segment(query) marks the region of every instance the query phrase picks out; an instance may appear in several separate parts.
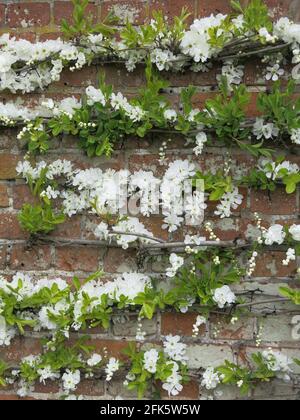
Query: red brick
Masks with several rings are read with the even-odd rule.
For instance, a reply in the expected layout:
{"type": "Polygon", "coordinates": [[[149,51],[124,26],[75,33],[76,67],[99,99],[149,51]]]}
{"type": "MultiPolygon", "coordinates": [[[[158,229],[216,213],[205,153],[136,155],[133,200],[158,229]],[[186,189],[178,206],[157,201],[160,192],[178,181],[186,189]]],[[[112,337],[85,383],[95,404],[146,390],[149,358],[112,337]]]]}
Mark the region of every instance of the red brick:
{"type": "Polygon", "coordinates": [[[226,14],[230,13],[232,10],[231,6],[229,1],[219,0],[215,0],[205,1],[201,0],[199,3],[199,8],[198,12],[200,17],[209,16],[213,13],[215,15],[219,13],[226,14]]]}
{"type": "Polygon", "coordinates": [[[127,250],[124,250],[120,248],[109,248],[104,258],[104,271],[106,272],[113,273],[121,270],[118,269],[123,265],[127,267],[129,265],[135,267],[136,265],[136,250],[131,249],[127,250]]]}
{"type": "Polygon", "coordinates": [[[28,234],[27,234],[22,231],[16,214],[6,213],[1,213],[0,216],[0,238],[3,239],[5,238],[10,239],[22,239],[28,237],[28,234]]]}
{"type": "Polygon", "coordinates": [[[76,395],[95,396],[103,396],[105,392],[104,381],[101,382],[99,379],[95,380],[93,380],[83,379],[78,386],[75,392],[76,395]]]}
{"type": "Polygon", "coordinates": [[[277,188],[275,192],[271,192],[269,195],[267,191],[259,191],[251,190],[251,211],[266,214],[274,215],[278,215],[293,214],[297,212],[296,199],[296,194],[287,194],[284,188],[277,188]]]}
{"type": "MultiPolygon", "coordinates": [[[[66,19],[66,21],[70,24],[72,20],[73,6],[72,2],[60,1],[55,1],[54,3],[54,7],[53,11],[54,15],[54,23],[58,25],[60,25],[62,19],[66,19]]],[[[93,4],[89,4],[86,10],[86,16],[90,15],[93,16],[93,21],[96,22],[97,20],[97,7],[93,4]]]]}
{"type": "Polygon", "coordinates": [[[223,315],[210,315],[210,335],[212,339],[240,340],[252,340],[254,335],[255,319],[250,317],[248,318],[243,318],[239,320],[233,324],[230,323],[230,317],[225,318],[223,315]]]}
{"type": "Polygon", "coordinates": [[[96,85],[97,81],[97,68],[94,66],[85,66],[79,71],[71,71],[66,69],[61,73],[61,77],[59,81],[51,84],[50,88],[55,91],[59,88],[76,87],[82,86],[86,87],[90,85],[96,85]]]}
{"type": "Polygon", "coordinates": [[[96,271],[99,267],[99,248],[89,247],[80,247],[60,247],[56,249],[56,268],[67,271],[80,271],[91,272],[96,271]]]}
{"type": "MultiPolygon", "coordinates": [[[[167,313],[162,313],[161,318],[161,331],[162,335],[172,334],[176,335],[185,336],[192,336],[193,332],[193,326],[195,323],[197,317],[197,313],[191,313],[181,314],[173,312],[165,312],[167,313]]],[[[204,335],[206,330],[206,325],[201,325],[199,329],[199,336],[204,335]]]]}
{"type": "Polygon", "coordinates": [[[60,389],[59,382],[47,381],[46,382],[45,384],[38,382],[35,383],[34,388],[34,392],[47,394],[58,393],[60,389]]]}
{"type": "Polygon", "coordinates": [[[18,184],[13,186],[12,190],[13,202],[13,207],[16,209],[21,209],[24,204],[25,203],[32,204],[32,205],[36,204],[38,200],[33,196],[28,186],[24,184],[18,184]]]}
{"type": "Polygon", "coordinates": [[[4,269],[6,264],[6,260],[7,246],[5,245],[0,245],[0,268],[3,269],[4,269]]]}
{"type": "Polygon", "coordinates": [[[122,93],[126,94],[129,90],[129,88],[139,88],[143,84],[145,84],[145,69],[143,65],[138,65],[136,69],[132,72],[127,72],[123,65],[102,64],[104,65],[99,66],[99,71],[104,72],[105,76],[105,82],[114,86],[114,90],[122,90],[122,93]]]}
{"type": "Polygon", "coordinates": [[[81,235],[81,216],[72,216],[72,218],[67,217],[64,223],[57,226],[54,231],[49,234],[49,237],[61,238],[76,239],[80,239],[81,235]]]}
{"type": "Polygon", "coordinates": [[[30,26],[34,26],[39,27],[48,25],[50,22],[50,4],[43,2],[36,2],[32,3],[27,2],[23,3],[15,3],[7,5],[7,22],[10,27],[23,27],[23,22],[30,26]]]}
{"type": "Polygon", "coordinates": [[[176,0],[178,1],[170,0],[161,0],[163,1],[155,0],[150,0],[150,11],[157,10],[162,10],[165,16],[167,16],[170,20],[174,17],[180,15],[183,8],[186,8],[190,14],[189,20],[190,24],[194,19],[196,15],[196,0],[176,0]]]}
{"type": "Polygon", "coordinates": [[[15,169],[18,162],[22,158],[18,155],[10,154],[2,153],[4,154],[0,154],[0,179],[14,179],[16,176],[16,171],[15,169]]]}
{"type": "Polygon", "coordinates": [[[36,400],[36,398],[32,397],[19,397],[18,395],[8,394],[0,394],[0,401],[3,400],[32,400],[36,400]]]}
{"type": "Polygon", "coordinates": [[[161,390],[162,398],[162,399],[175,400],[198,400],[199,398],[199,384],[196,380],[191,380],[191,381],[183,385],[183,388],[179,395],[175,397],[169,397],[167,392],[165,390],[161,390]]]}
{"type": "Polygon", "coordinates": [[[7,189],[8,188],[4,185],[0,185],[0,207],[8,207],[9,205],[9,199],[7,189]]]}
{"type": "Polygon", "coordinates": [[[0,355],[1,359],[7,362],[17,362],[21,360],[21,358],[28,356],[32,354],[37,355],[41,353],[42,346],[40,340],[36,338],[32,338],[19,336],[13,339],[10,346],[6,347],[0,347],[0,355]]]}
{"type": "Polygon", "coordinates": [[[42,270],[49,269],[51,264],[51,251],[50,246],[46,245],[40,245],[29,248],[22,244],[15,244],[12,248],[10,260],[10,268],[17,270],[42,270]]]}
{"type": "Polygon", "coordinates": [[[286,277],[295,276],[297,269],[297,264],[295,261],[291,261],[288,266],[283,266],[282,262],[286,257],[285,252],[275,251],[269,252],[264,253],[257,258],[256,268],[253,274],[254,277],[286,277]]]}
{"type": "Polygon", "coordinates": [[[5,25],[5,10],[6,6],[4,4],[0,4],[0,25],[3,26],[5,25]]]}
{"type": "Polygon", "coordinates": [[[105,18],[109,12],[113,12],[117,16],[119,20],[118,24],[126,24],[127,19],[132,23],[139,24],[143,24],[145,20],[147,12],[147,0],[104,0],[101,6],[101,19],[105,18]]]}
{"type": "Polygon", "coordinates": [[[123,360],[127,357],[123,355],[123,350],[128,347],[129,341],[125,339],[121,340],[116,340],[96,339],[92,339],[86,343],[94,347],[94,351],[100,354],[103,354],[104,350],[105,349],[106,349],[109,357],[115,357],[123,360]]]}

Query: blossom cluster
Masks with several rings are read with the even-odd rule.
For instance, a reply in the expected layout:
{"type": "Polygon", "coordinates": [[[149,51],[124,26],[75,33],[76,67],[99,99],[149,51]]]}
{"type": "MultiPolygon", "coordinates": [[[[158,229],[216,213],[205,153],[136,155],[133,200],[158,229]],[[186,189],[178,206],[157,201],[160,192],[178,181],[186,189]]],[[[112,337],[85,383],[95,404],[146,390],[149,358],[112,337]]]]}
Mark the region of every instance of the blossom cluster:
{"type": "Polygon", "coordinates": [[[143,274],[135,273],[124,273],[115,279],[110,281],[105,282],[93,280],[81,286],[77,292],[71,291],[70,287],[65,280],[58,278],[52,280],[46,278],[35,281],[27,274],[20,273],[16,273],[10,283],[3,278],[0,278],[0,345],[10,345],[11,341],[17,333],[16,327],[12,327],[6,321],[6,311],[10,310],[10,306],[14,298],[15,304],[16,316],[20,317],[23,323],[31,325],[35,331],[45,330],[54,333],[61,330],[60,323],[62,319],[66,320],[69,319],[69,323],[62,328],[63,334],[68,338],[70,329],[79,330],[86,319],[90,319],[91,314],[96,313],[103,303],[103,298],[105,301],[105,307],[109,308],[118,303],[125,300],[127,305],[133,305],[135,299],[138,294],[144,292],[146,288],[152,287],[149,277],[143,274]],[[42,296],[46,293],[51,296],[52,293],[56,294],[55,303],[46,303],[42,296]],[[27,303],[25,309],[21,310],[23,302],[27,303]],[[31,309],[30,302],[33,302],[31,309]],[[40,306],[37,304],[40,300],[40,306]]]}
{"type": "MultiPolygon", "coordinates": [[[[63,212],[70,217],[75,214],[85,211],[91,211],[99,215],[112,214],[127,215],[126,210],[138,212],[147,217],[153,214],[159,214],[159,208],[161,207],[164,218],[163,228],[172,232],[178,229],[185,219],[190,225],[196,225],[202,222],[204,209],[206,208],[205,197],[202,191],[191,191],[192,178],[195,173],[195,165],[186,160],[177,160],[170,163],[162,179],[156,178],[151,171],[140,170],[131,174],[126,170],[117,171],[110,169],[103,171],[99,168],[92,168],[84,170],[77,170],[72,168],[72,164],[68,161],[57,160],[48,165],[43,160],[34,167],[27,161],[21,162],[17,165],[17,172],[28,181],[30,180],[36,181],[43,173],[46,178],[40,196],[46,196],[50,200],[62,197],[63,212]],[[60,192],[58,184],[52,180],[61,176],[66,177],[66,188],[60,192]],[[141,203],[138,208],[136,202],[141,203]]],[[[153,235],[145,229],[142,223],[135,217],[128,218],[119,220],[112,230],[116,232],[114,236],[124,248],[128,247],[128,243],[133,242],[138,239],[131,234],[134,232],[152,237],[153,235]],[[131,235],[118,236],[118,231],[127,232],[131,235]]],[[[106,240],[109,236],[108,226],[105,222],[101,222],[95,231],[96,236],[106,240]]],[[[235,207],[235,203],[229,196],[225,205],[235,207]]],[[[233,195],[232,199],[236,200],[237,196],[233,195]]]]}
{"type": "MultiPolygon", "coordinates": [[[[143,40],[142,31],[132,26],[131,33],[137,40],[135,47],[132,47],[132,37],[127,39],[127,28],[121,31],[121,40],[115,35],[105,37],[101,33],[82,36],[81,41],[64,41],[59,39],[33,43],[23,39],[17,39],[7,34],[2,35],[0,39],[1,52],[0,57],[0,71],[1,77],[0,90],[9,89],[13,92],[19,91],[28,92],[48,86],[51,82],[59,80],[61,73],[66,66],[73,70],[81,68],[97,58],[105,60],[115,59],[124,60],[128,71],[132,71],[137,63],[144,62],[149,56],[151,61],[160,71],[165,70],[180,71],[188,66],[194,71],[207,71],[207,66],[212,59],[218,59],[226,49],[230,51],[230,43],[241,38],[246,37],[250,39],[254,37],[262,47],[282,42],[288,44],[292,53],[292,63],[297,65],[300,61],[299,45],[300,41],[300,25],[294,23],[287,18],[282,18],[273,24],[272,32],[263,27],[250,31],[243,15],[233,16],[218,14],[196,19],[187,30],[183,22],[176,37],[171,27],[162,29],[162,25],[158,18],[152,19],[149,25],[144,28],[146,33],[152,32],[152,38],[143,40]]],[[[282,75],[281,69],[275,67],[278,63],[272,63],[268,66],[272,69],[267,72],[267,78],[282,75]]],[[[226,73],[231,73],[229,67],[226,73]]],[[[235,84],[236,76],[232,79],[235,84]]]]}
{"type": "MultiPolygon", "coordinates": [[[[181,338],[178,336],[167,335],[163,341],[163,351],[157,348],[152,348],[143,352],[142,364],[145,370],[156,378],[160,378],[160,369],[164,372],[168,369],[170,373],[163,373],[162,388],[167,391],[169,396],[177,396],[182,391],[183,387],[182,383],[183,379],[181,371],[183,366],[185,367],[188,359],[186,355],[186,351],[187,345],[181,342],[181,338]]],[[[132,383],[137,380],[134,370],[126,376],[125,386],[130,387],[132,383]]]]}

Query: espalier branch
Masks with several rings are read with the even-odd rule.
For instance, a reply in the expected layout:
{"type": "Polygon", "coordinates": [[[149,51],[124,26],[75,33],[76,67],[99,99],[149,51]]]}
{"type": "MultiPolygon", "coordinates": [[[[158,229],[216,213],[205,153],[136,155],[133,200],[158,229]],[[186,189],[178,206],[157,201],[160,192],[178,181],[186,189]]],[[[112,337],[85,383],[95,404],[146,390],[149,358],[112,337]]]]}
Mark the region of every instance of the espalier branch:
{"type": "Polygon", "coordinates": [[[218,13],[205,12],[215,5],[194,0],[196,11],[185,8],[176,17],[171,6],[163,11],[146,12],[143,2],[103,2],[95,4],[85,0],[73,0],[71,17],[67,12],[71,2],[40,2],[0,4],[0,92],[0,400],[17,397],[73,400],[92,399],[147,398],[222,399],[224,390],[234,399],[258,399],[260,395],[299,398],[300,240],[299,206],[300,80],[300,26],[259,0],[245,2],[233,1],[218,13]]]}

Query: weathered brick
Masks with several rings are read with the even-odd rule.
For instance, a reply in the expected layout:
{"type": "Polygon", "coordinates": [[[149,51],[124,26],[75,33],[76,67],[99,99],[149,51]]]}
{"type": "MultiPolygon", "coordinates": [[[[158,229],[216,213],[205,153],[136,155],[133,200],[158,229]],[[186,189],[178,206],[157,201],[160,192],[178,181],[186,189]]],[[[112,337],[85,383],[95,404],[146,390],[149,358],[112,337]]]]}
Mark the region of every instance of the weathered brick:
{"type": "Polygon", "coordinates": [[[192,380],[186,384],[183,385],[183,388],[179,395],[175,397],[170,397],[166,391],[162,390],[162,399],[168,399],[173,400],[171,399],[178,400],[198,400],[199,396],[199,384],[196,380],[192,380]]]}
{"type": "MultiPolygon", "coordinates": [[[[53,12],[54,16],[54,23],[58,25],[60,25],[62,19],[66,19],[67,23],[71,23],[72,19],[73,9],[73,5],[71,1],[55,1],[54,4],[53,12]]],[[[91,16],[93,17],[93,21],[96,22],[97,20],[97,6],[93,4],[89,4],[86,10],[86,16],[91,16]]]]}
{"type": "Polygon", "coordinates": [[[0,207],[8,207],[9,205],[9,199],[6,185],[0,185],[0,207]]]}
{"type": "Polygon", "coordinates": [[[118,19],[118,24],[124,24],[128,21],[131,23],[139,24],[143,23],[146,17],[147,13],[147,0],[104,0],[104,1],[101,7],[101,18],[103,19],[112,11],[118,19]]]}
{"type": "Polygon", "coordinates": [[[210,16],[211,14],[215,15],[219,13],[226,14],[230,13],[232,10],[230,4],[230,2],[226,2],[223,0],[216,0],[204,1],[200,0],[199,5],[199,11],[198,9],[199,16],[203,17],[206,16],[210,16]]]}
{"type": "Polygon", "coordinates": [[[49,269],[51,264],[51,251],[50,246],[46,245],[40,245],[29,248],[25,245],[21,244],[14,244],[11,251],[10,261],[10,265],[11,269],[18,270],[42,270],[49,269]]]}
{"type": "Polygon", "coordinates": [[[0,216],[0,239],[22,239],[28,237],[28,236],[29,235],[22,231],[16,214],[8,213],[1,213],[0,216]]]}
{"type": "Polygon", "coordinates": [[[15,169],[18,162],[21,159],[19,155],[9,154],[5,153],[1,153],[0,156],[0,180],[9,179],[14,179],[16,176],[16,171],[15,169]]]}
{"type": "Polygon", "coordinates": [[[267,191],[258,191],[252,190],[250,200],[251,198],[251,211],[254,212],[260,212],[258,213],[273,215],[271,214],[284,215],[295,214],[297,211],[296,194],[287,194],[283,188],[277,188],[275,192],[268,193],[267,191]]]}
{"type": "Polygon", "coordinates": [[[196,0],[179,0],[175,1],[171,0],[161,0],[163,1],[155,0],[150,0],[150,11],[157,10],[162,10],[165,16],[166,16],[171,20],[174,16],[179,16],[183,8],[187,9],[190,14],[189,21],[191,24],[196,14],[196,0]]]}
{"type": "Polygon", "coordinates": [[[23,184],[17,184],[12,186],[12,191],[13,205],[14,209],[21,209],[25,203],[33,205],[36,204],[38,200],[34,197],[30,190],[30,189],[27,185],[23,184]]]}
{"type": "Polygon", "coordinates": [[[118,248],[109,248],[104,258],[104,268],[105,272],[110,272],[112,273],[117,272],[121,273],[124,272],[137,271],[136,254],[136,250],[130,249],[132,250],[125,250],[118,248]]]}
{"type": "Polygon", "coordinates": [[[39,27],[48,25],[50,22],[50,4],[43,2],[36,2],[32,3],[27,2],[21,3],[15,3],[7,5],[7,22],[10,28],[21,27],[25,28],[35,26],[39,27]]]}
{"type": "Polygon", "coordinates": [[[6,261],[7,247],[6,245],[0,245],[0,269],[1,269],[5,268],[6,261]]]}
{"type": "Polygon", "coordinates": [[[188,364],[189,368],[193,369],[206,368],[212,366],[217,366],[223,363],[225,359],[233,362],[233,355],[232,351],[230,347],[226,345],[204,344],[196,344],[194,345],[189,345],[187,349],[188,364]]]}
{"type": "MultiPolygon", "coordinates": [[[[193,326],[195,323],[198,314],[193,313],[179,314],[172,312],[165,312],[167,313],[162,313],[161,318],[161,331],[162,335],[168,335],[168,334],[184,336],[192,336],[193,332],[193,326]]],[[[199,336],[205,335],[206,330],[205,325],[201,325],[199,329],[199,336]]]]}
{"type": "Polygon", "coordinates": [[[5,10],[6,8],[5,4],[0,4],[0,25],[3,26],[5,25],[5,10]]]}
{"type": "Polygon", "coordinates": [[[67,271],[80,271],[91,272],[96,271],[99,267],[99,257],[100,253],[98,248],[92,247],[78,247],[80,246],[72,247],[69,246],[65,247],[60,247],[56,249],[56,268],[67,271]]]}
{"type": "Polygon", "coordinates": [[[267,317],[266,319],[262,320],[260,324],[262,329],[260,336],[262,341],[273,342],[294,342],[295,346],[299,345],[299,339],[297,340],[293,339],[292,330],[293,332],[292,317],[289,315],[280,315],[275,317],[267,317]]]}
{"type": "MultiPolygon", "coordinates": [[[[112,322],[112,328],[114,336],[121,336],[134,337],[136,336],[138,320],[137,319],[137,315],[124,315],[120,314],[113,317],[112,322]]],[[[146,336],[152,335],[156,334],[157,330],[157,320],[155,316],[152,320],[144,319],[142,321],[142,331],[146,333],[146,336]]]]}
{"type": "Polygon", "coordinates": [[[284,266],[282,263],[283,260],[286,259],[286,253],[278,251],[273,251],[271,252],[266,252],[259,255],[259,258],[257,258],[256,268],[253,274],[254,277],[286,277],[296,275],[297,265],[296,261],[291,261],[288,266],[284,266]]]}
{"type": "Polygon", "coordinates": [[[210,335],[212,339],[217,339],[240,340],[252,340],[254,336],[255,326],[255,319],[250,317],[246,319],[246,317],[239,320],[233,324],[230,322],[230,318],[225,318],[221,315],[211,315],[210,320],[210,335]]]}
{"type": "Polygon", "coordinates": [[[0,355],[1,359],[7,362],[18,362],[24,357],[28,356],[32,354],[36,355],[41,353],[42,346],[39,339],[35,338],[23,337],[17,337],[12,340],[10,347],[0,347],[0,355]]]}

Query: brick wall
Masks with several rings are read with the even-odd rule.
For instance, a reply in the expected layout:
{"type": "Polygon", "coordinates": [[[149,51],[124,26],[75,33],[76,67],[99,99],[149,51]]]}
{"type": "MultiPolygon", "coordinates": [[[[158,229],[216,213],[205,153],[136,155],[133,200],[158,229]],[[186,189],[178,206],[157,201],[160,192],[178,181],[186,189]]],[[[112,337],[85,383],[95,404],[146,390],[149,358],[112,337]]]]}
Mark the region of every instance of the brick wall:
{"type": "MultiPolygon", "coordinates": [[[[50,236],[60,238],[74,239],[74,245],[64,246],[28,244],[27,235],[21,231],[17,219],[18,211],[24,202],[33,200],[22,180],[16,179],[15,166],[25,153],[18,144],[15,129],[2,129],[0,135],[0,273],[8,277],[17,270],[37,274],[70,278],[75,274],[81,278],[103,266],[107,277],[137,268],[137,257],[134,251],[115,248],[96,247],[92,245],[78,246],[76,240],[83,239],[92,240],[93,219],[87,215],[73,218],[61,226],[50,236]]],[[[276,315],[261,319],[258,311],[232,325],[217,316],[211,316],[206,330],[202,329],[197,339],[192,338],[192,327],[195,316],[191,314],[177,314],[172,312],[157,314],[153,321],[146,321],[143,328],[147,333],[147,341],[158,342],[161,336],[168,333],[181,334],[188,345],[190,367],[194,369],[220,363],[225,359],[242,361],[245,354],[256,350],[256,339],[258,332],[262,338],[260,348],[277,347],[292,357],[299,356],[299,341],[292,340],[291,329],[291,317],[284,312],[289,309],[289,304],[279,307],[276,315]]],[[[213,212],[206,211],[206,219],[214,222],[216,232],[221,239],[228,240],[247,236],[254,212],[259,212],[265,224],[280,222],[288,224],[299,220],[299,191],[288,196],[279,190],[269,196],[266,192],[249,191],[244,191],[245,198],[244,203],[230,219],[223,221],[214,218],[213,212]]],[[[10,32],[34,41],[58,36],[60,18],[71,16],[70,1],[48,1],[7,1],[0,5],[0,23],[2,32],[10,32]]],[[[153,170],[160,174],[161,168],[158,164],[158,148],[164,137],[160,135],[143,139],[129,139],[110,159],[100,158],[88,159],[76,146],[75,142],[67,138],[55,142],[45,159],[49,161],[59,158],[69,159],[81,168],[90,166],[153,170]]],[[[144,81],[143,69],[139,68],[129,75],[122,67],[108,65],[90,67],[73,73],[65,71],[60,81],[52,84],[45,92],[36,92],[22,98],[31,103],[37,102],[42,96],[60,99],[71,94],[80,95],[89,84],[96,84],[99,73],[105,71],[107,82],[114,84],[115,89],[128,94],[134,93],[144,81]]],[[[137,24],[143,21],[151,9],[162,8],[167,16],[178,14],[183,6],[187,6],[193,17],[228,11],[227,0],[187,0],[145,1],[141,0],[91,2],[90,10],[97,20],[111,8],[121,15],[131,16],[137,24]]],[[[269,251],[261,255],[251,286],[256,285],[270,296],[277,294],[277,285],[283,281],[293,283],[296,270],[296,263],[284,268],[281,263],[285,253],[269,251]]],[[[120,357],[120,352],[130,340],[134,340],[136,331],[136,317],[132,316],[121,319],[116,317],[109,330],[91,330],[91,340],[97,349],[107,348],[110,354],[120,357]]],[[[214,70],[201,74],[168,75],[172,88],[169,95],[178,104],[178,89],[191,83],[198,87],[197,106],[201,106],[206,98],[213,96],[216,83],[214,70]]],[[[190,158],[200,167],[219,164],[224,158],[226,149],[209,147],[198,160],[179,137],[168,144],[167,160],[190,158]]],[[[82,382],[76,392],[83,395],[106,398],[118,396],[135,398],[122,387],[123,378],[116,377],[109,385],[104,382],[88,380],[82,382]]],[[[25,337],[15,339],[9,348],[0,348],[0,356],[9,361],[15,361],[26,355],[40,351],[39,336],[27,333],[25,337]]],[[[265,385],[255,390],[248,398],[299,398],[299,389],[275,381],[271,386],[265,385]]],[[[300,0],[267,0],[274,15],[286,15],[300,20],[300,0]]],[[[252,61],[246,64],[245,79],[254,99],[262,84],[259,67],[252,61]]],[[[194,379],[186,386],[179,398],[197,399],[205,397],[206,393],[194,379]]],[[[164,274],[164,265],[158,257],[142,261],[142,270],[148,273],[164,274]]],[[[56,385],[37,385],[32,398],[55,398],[58,389],[56,385]]],[[[157,218],[143,219],[146,226],[157,236],[166,237],[166,232],[161,230],[161,221],[157,218]]],[[[253,159],[239,150],[233,150],[232,157],[237,164],[254,165],[253,159]]],[[[215,398],[240,398],[238,390],[227,388],[215,398]]],[[[14,389],[7,389],[0,394],[0,399],[15,399],[14,389]]],[[[186,227],[169,239],[178,239],[188,233],[186,227]]],[[[6,94],[1,92],[0,99],[17,99],[19,95],[6,94]]],[[[300,155],[293,155],[286,158],[300,164],[300,155]]],[[[255,115],[255,107],[249,107],[249,115],[255,115]]]]}

